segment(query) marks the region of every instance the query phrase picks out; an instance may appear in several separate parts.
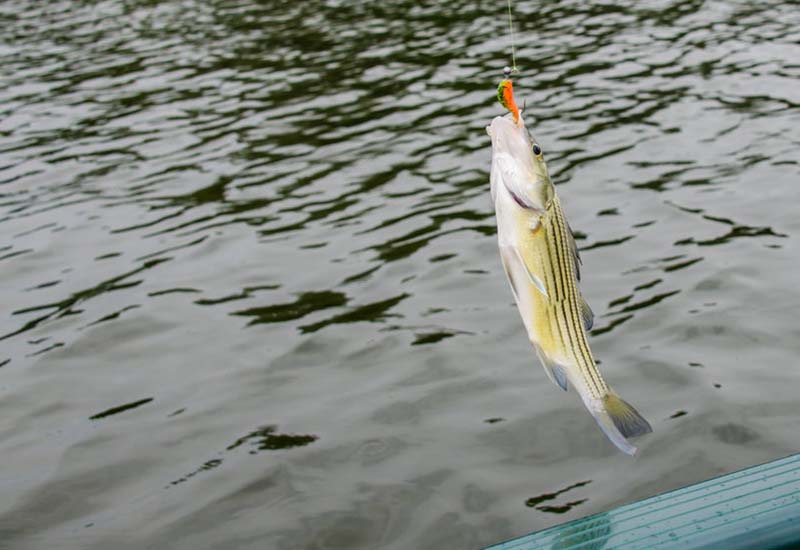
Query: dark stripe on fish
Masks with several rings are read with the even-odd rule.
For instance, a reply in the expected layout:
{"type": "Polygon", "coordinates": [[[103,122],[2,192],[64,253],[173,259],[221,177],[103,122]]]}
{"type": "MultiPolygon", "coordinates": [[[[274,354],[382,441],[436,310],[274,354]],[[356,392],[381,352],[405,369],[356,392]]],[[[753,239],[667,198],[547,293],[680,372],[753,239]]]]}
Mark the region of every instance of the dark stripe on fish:
{"type": "Polygon", "coordinates": [[[551,264],[557,271],[556,275],[562,291],[554,305],[553,310],[558,320],[563,320],[567,330],[567,343],[576,355],[577,366],[582,371],[587,382],[592,387],[594,395],[600,395],[600,389],[596,380],[587,366],[587,361],[585,355],[585,335],[582,331],[582,325],[578,328],[574,315],[570,315],[570,308],[575,300],[568,283],[568,277],[572,277],[572,273],[565,264],[564,260],[569,257],[564,255],[564,244],[558,217],[558,207],[556,203],[554,210],[548,213],[550,219],[547,243],[548,252],[551,264]]]}
{"type": "MultiPolygon", "coordinates": [[[[582,299],[578,288],[574,270],[574,263],[566,266],[568,272],[570,287],[569,298],[572,321],[580,326],[579,344],[587,373],[594,383],[600,398],[607,390],[607,386],[596,368],[596,364],[589,348],[585,333],[582,314],[579,308],[582,299]]],[[[558,233],[561,238],[561,251],[571,262],[573,251],[569,239],[571,234],[559,205],[556,207],[556,218],[559,229],[558,233]]]]}
{"type": "Polygon", "coordinates": [[[592,369],[594,362],[588,349],[582,324],[576,317],[577,290],[575,285],[574,274],[567,261],[572,261],[571,252],[564,230],[563,221],[558,203],[553,203],[552,220],[553,235],[557,251],[558,264],[564,290],[563,299],[561,307],[570,331],[570,343],[576,358],[579,367],[587,381],[592,386],[593,392],[596,396],[601,396],[601,385],[596,376],[596,369],[592,369]]]}
{"type": "MultiPolygon", "coordinates": [[[[566,333],[566,327],[562,327],[562,323],[566,325],[566,320],[561,318],[558,314],[556,305],[563,295],[563,290],[559,291],[559,284],[560,280],[559,273],[556,272],[557,266],[552,265],[554,257],[553,250],[555,244],[551,242],[552,225],[548,223],[546,228],[544,228],[545,236],[543,240],[545,252],[550,269],[542,269],[546,274],[547,280],[551,283],[552,291],[548,290],[552,299],[548,305],[553,311],[552,319],[553,319],[558,336],[559,342],[567,342],[570,337],[566,333]]],[[[550,215],[547,212],[545,216],[550,215]]]]}

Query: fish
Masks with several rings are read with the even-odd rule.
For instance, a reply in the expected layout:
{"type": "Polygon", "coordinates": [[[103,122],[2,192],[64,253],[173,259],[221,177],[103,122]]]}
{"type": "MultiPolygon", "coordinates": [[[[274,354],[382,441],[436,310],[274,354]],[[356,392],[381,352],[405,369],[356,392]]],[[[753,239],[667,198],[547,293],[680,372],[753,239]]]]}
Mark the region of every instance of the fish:
{"type": "Polygon", "coordinates": [[[498,89],[498,100],[511,112],[494,118],[486,129],[492,144],[490,180],[491,194],[495,209],[498,244],[501,262],[529,339],[550,380],[565,391],[571,385],[608,439],[625,454],[634,455],[638,449],[628,440],[653,431],[651,425],[634,407],[620,397],[605,381],[598,368],[589,346],[587,335],[593,324],[594,315],[579,289],[581,260],[574,237],[549,174],[542,147],[526,128],[522,110],[514,103],[511,79],[504,79],[498,89]]]}

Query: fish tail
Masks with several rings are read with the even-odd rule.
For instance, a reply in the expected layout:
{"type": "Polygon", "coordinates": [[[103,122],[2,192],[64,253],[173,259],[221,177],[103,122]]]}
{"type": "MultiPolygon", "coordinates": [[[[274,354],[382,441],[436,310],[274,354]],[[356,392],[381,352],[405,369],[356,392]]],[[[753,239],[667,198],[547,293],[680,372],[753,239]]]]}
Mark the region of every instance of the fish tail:
{"type": "Polygon", "coordinates": [[[652,428],[645,418],[632,406],[610,390],[601,398],[592,400],[588,408],[602,430],[614,445],[623,452],[629,455],[635,455],[637,448],[628,442],[627,438],[640,436],[652,432],[652,428]]]}

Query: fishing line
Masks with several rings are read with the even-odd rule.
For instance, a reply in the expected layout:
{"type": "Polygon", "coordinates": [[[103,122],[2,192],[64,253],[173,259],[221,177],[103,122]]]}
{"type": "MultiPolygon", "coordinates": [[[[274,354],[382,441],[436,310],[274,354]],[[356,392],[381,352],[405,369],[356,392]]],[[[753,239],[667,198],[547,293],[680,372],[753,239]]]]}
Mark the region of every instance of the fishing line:
{"type": "Polygon", "coordinates": [[[511,74],[518,74],[519,72],[516,65],[515,56],[515,45],[513,25],[512,12],[512,0],[507,0],[508,16],[509,29],[511,41],[512,57],[512,63],[511,74]]]}

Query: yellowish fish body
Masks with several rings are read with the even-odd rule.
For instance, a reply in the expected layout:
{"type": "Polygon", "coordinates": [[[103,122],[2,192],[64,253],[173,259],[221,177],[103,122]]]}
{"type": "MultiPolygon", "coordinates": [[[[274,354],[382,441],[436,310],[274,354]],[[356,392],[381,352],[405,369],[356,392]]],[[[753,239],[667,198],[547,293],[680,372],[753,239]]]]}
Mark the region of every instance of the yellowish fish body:
{"type": "Polygon", "coordinates": [[[529,135],[521,114],[496,117],[487,130],[492,139],[491,191],[495,207],[501,260],[529,338],[550,379],[565,391],[572,384],[605,434],[621,451],[633,455],[637,450],[627,439],[651,432],[651,427],[637,411],[613,392],[602,378],[588,344],[586,331],[591,328],[593,316],[578,287],[580,261],[574,239],[549,176],[541,148],[529,135]]]}

